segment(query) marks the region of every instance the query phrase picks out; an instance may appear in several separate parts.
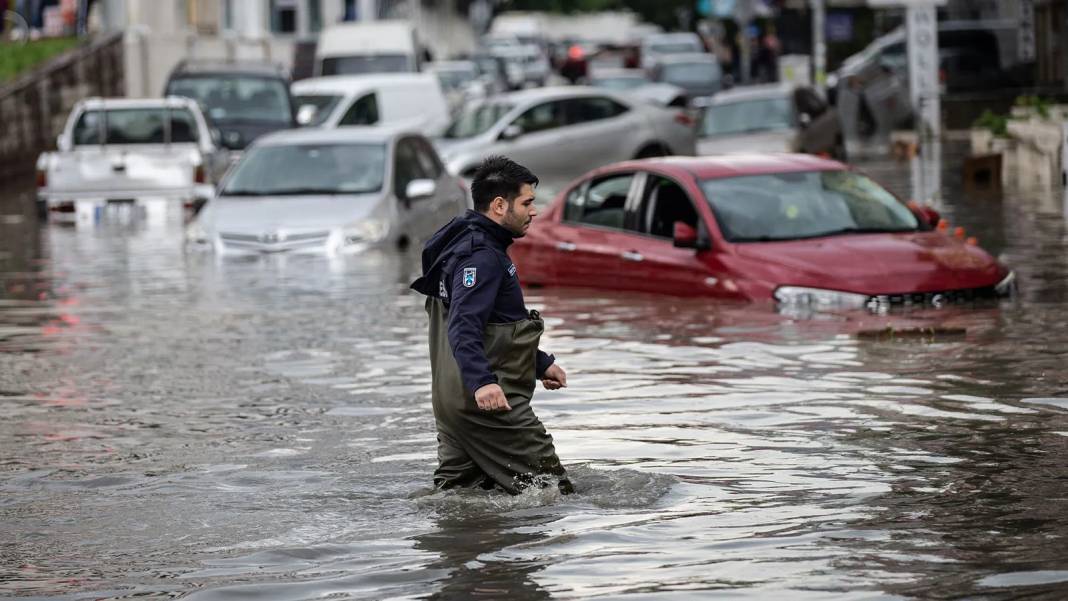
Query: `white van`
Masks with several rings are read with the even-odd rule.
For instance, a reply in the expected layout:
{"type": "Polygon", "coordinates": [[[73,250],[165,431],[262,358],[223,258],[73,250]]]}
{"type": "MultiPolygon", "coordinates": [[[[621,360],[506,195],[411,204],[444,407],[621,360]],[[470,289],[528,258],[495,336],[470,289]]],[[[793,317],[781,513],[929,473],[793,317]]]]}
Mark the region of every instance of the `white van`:
{"type": "Polygon", "coordinates": [[[397,20],[341,23],[325,28],[320,35],[316,49],[314,74],[318,76],[386,73],[417,72],[421,70],[421,50],[413,25],[407,21],[397,20]]]}
{"type": "Polygon", "coordinates": [[[346,126],[404,122],[410,127],[432,137],[444,131],[451,120],[447,102],[437,77],[427,73],[399,73],[350,76],[333,76],[301,80],[291,85],[291,91],[297,111],[297,121],[300,126],[331,128],[346,126]]]}

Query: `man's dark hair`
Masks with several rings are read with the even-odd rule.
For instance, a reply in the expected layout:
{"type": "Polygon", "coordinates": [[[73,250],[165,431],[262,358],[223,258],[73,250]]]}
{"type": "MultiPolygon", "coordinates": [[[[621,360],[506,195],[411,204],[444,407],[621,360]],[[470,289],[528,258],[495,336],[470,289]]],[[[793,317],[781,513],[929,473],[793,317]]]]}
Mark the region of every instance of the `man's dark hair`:
{"type": "Polygon", "coordinates": [[[474,209],[479,212],[486,212],[494,198],[500,196],[510,203],[517,197],[523,184],[530,184],[537,187],[539,180],[530,170],[503,156],[490,156],[483,161],[476,171],[471,184],[471,190],[474,209]]]}

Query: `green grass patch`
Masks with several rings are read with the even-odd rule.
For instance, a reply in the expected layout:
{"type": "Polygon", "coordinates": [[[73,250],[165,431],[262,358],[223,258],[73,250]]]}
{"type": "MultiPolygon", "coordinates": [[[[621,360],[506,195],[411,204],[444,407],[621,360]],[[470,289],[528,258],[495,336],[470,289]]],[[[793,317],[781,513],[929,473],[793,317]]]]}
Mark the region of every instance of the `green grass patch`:
{"type": "Polygon", "coordinates": [[[50,59],[77,46],[79,42],[78,38],[51,38],[27,42],[23,44],[13,43],[0,43],[0,82],[7,82],[21,74],[36,67],[50,59]]]}

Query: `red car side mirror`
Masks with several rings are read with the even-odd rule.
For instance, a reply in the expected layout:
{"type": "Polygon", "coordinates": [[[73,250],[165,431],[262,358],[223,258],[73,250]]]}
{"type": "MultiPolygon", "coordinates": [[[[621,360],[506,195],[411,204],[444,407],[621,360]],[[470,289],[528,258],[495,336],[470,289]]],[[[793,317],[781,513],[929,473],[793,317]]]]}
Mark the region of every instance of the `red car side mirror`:
{"type": "Polygon", "coordinates": [[[908,207],[921,222],[932,228],[936,228],[941,218],[940,213],[929,205],[922,205],[915,201],[909,201],[907,204],[908,207]]]}
{"type": "Polygon", "coordinates": [[[676,221],[673,225],[673,243],[675,247],[684,248],[692,248],[702,250],[709,248],[708,242],[702,243],[698,231],[694,228],[686,223],[681,221],[676,221]]]}

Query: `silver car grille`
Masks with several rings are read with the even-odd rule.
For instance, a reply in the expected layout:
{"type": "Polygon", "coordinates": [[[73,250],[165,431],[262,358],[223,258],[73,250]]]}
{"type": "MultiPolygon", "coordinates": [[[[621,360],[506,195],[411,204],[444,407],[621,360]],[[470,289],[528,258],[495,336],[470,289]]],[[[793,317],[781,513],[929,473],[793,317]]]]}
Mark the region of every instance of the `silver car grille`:
{"type": "Polygon", "coordinates": [[[253,250],[264,252],[277,252],[321,246],[325,245],[330,235],[329,231],[317,231],[313,232],[266,232],[262,234],[248,234],[228,232],[220,232],[220,238],[224,246],[236,249],[253,250]]]}

